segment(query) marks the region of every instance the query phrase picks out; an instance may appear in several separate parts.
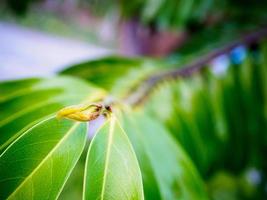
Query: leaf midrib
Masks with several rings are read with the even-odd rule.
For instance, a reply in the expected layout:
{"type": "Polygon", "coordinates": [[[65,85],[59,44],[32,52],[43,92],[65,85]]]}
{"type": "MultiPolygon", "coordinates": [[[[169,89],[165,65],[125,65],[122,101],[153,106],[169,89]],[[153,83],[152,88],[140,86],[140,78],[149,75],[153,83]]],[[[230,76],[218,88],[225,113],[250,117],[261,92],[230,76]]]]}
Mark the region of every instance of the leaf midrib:
{"type": "Polygon", "coordinates": [[[101,193],[101,200],[104,200],[104,198],[106,187],[107,174],[109,162],[111,147],[113,139],[114,129],[115,124],[115,120],[116,119],[112,118],[110,124],[110,126],[108,134],[109,134],[108,137],[108,142],[106,156],[105,161],[104,172],[103,179],[103,183],[101,193]]]}

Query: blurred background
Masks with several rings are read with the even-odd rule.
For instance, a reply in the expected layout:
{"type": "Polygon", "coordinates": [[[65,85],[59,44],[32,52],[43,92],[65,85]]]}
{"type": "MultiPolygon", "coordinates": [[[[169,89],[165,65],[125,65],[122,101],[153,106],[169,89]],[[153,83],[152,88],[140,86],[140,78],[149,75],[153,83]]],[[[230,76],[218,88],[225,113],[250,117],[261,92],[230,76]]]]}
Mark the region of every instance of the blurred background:
{"type": "MultiPolygon", "coordinates": [[[[209,63],[218,79],[230,65],[238,66],[243,62],[248,54],[253,55],[253,59],[257,60],[263,39],[266,39],[267,17],[267,1],[261,0],[141,0],[28,0],[21,1],[13,0],[1,0],[0,5],[0,80],[6,80],[38,76],[43,77],[53,75],[69,66],[112,55],[126,56],[132,58],[143,57],[164,62],[164,67],[181,67],[188,62],[197,60],[208,53],[217,51],[223,46],[230,44],[231,48],[212,56],[209,63]],[[236,45],[235,41],[241,38],[246,38],[243,45],[243,40],[236,45]],[[245,35],[255,31],[252,38],[245,35]]],[[[242,199],[267,199],[267,177],[266,111],[264,119],[263,115],[259,126],[256,122],[258,118],[251,122],[260,135],[256,140],[248,153],[243,151],[251,137],[243,139],[243,128],[233,130],[238,134],[233,138],[233,142],[223,147],[229,151],[226,157],[215,157],[207,168],[203,167],[190,151],[190,147],[184,147],[198,168],[204,180],[211,199],[221,200],[242,199]],[[241,140],[242,146],[237,157],[231,157],[231,152],[241,140]],[[223,162],[223,158],[230,162],[223,162]]],[[[81,194],[81,181],[83,173],[83,161],[79,162],[72,177],[60,198],[77,199],[81,194]]],[[[262,96],[255,96],[255,102],[250,101],[247,105],[251,106],[255,104],[258,110],[263,110],[262,96]]],[[[171,121],[166,120],[167,125],[170,130],[177,128],[171,121]]],[[[240,119],[235,126],[242,127],[245,122],[240,119]]],[[[235,120],[241,116],[231,116],[235,120]]],[[[237,106],[237,101],[231,105],[237,106]]],[[[253,70],[248,72],[254,74],[253,70]]]]}
{"type": "Polygon", "coordinates": [[[0,54],[1,70],[0,76],[1,80],[16,77],[23,77],[31,75],[43,75],[50,74],[68,65],[90,59],[112,54],[118,54],[130,56],[144,55],[154,57],[167,57],[176,59],[181,54],[190,51],[196,52],[234,38],[243,31],[252,29],[266,23],[266,2],[247,0],[243,1],[189,0],[144,0],[134,0],[130,2],[123,0],[29,0],[22,1],[10,0],[1,0],[0,5],[0,54]],[[14,69],[10,75],[10,65],[14,69]]]}

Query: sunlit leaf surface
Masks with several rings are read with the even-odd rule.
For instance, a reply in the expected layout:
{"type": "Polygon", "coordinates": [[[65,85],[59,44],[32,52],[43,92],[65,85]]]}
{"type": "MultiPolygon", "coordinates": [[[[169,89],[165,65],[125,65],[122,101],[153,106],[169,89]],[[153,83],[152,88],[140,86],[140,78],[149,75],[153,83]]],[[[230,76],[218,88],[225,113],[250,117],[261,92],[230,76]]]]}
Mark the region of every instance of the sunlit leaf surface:
{"type": "Polygon", "coordinates": [[[84,146],[85,145],[87,129],[85,123],[81,124],[77,122],[73,122],[65,120],[58,121],[57,119],[51,117],[41,121],[22,134],[15,142],[6,149],[0,157],[0,199],[53,199],[57,198],[65,183],[81,154],[84,146]]]}
{"type": "Polygon", "coordinates": [[[118,123],[115,118],[112,117],[99,131],[93,139],[90,145],[87,157],[84,180],[84,199],[89,200],[99,199],[104,200],[116,199],[117,200],[140,200],[144,199],[143,194],[143,190],[141,174],[135,154],[129,141],[127,136],[118,123]]]}

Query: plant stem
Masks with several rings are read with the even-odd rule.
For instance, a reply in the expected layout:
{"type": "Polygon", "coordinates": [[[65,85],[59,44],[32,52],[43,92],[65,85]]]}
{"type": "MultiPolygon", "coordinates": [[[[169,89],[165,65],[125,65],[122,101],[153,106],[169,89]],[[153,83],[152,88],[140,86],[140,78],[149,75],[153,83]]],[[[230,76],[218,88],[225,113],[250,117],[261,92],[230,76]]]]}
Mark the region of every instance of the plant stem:
{"type": "Polygon", "coordinates": [[[252,32],[245,34],[238,39],[233,41],[226,45],[220,48],[218,48],[207,54],[187,64],[180,68],[165,71],[158,74],[153,75],[142,82],[137,89],[132,92],[124,101],[129,104],[134,106],[138,105],[143,102],[155,87],[157,85],[163,81],[167,79],[176,79],[179,77],[187,77],[192,75],[193,73],[198,72],[203,68],[208,66],[208,62],[219,56],[224,54],[241,45],[249,45],[262,39],[267,37],[267,27],[264,27],[252,32]]]}

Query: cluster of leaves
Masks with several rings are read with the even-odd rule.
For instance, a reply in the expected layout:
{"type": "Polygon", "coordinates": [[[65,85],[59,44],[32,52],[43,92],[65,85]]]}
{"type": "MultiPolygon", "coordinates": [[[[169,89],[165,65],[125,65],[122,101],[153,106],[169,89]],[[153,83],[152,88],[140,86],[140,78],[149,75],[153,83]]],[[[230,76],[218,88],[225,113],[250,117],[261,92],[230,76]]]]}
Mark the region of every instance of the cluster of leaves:
{"type": "Polygon", "coordinates": [[[63,189],[76,164],[82,171],[82,176],[78,183],[83,189],[83,199],[208,199],[208,195],[214,199],[260,199],[267,195],[265,191],[267,164],[264,159],[267,149],[266,127],[267,113],[267,49],[265,44],[256,50],[246,52],[246,56],[241,59],[230,59],[228,68],[222,73],[216,73],[217,68],[208,67],[203,71],[186,78],[164,80],[143,103],[134,108],[125,105],[123,100],[139,86],[143,86],[143,80],[152,75],[166,69],[166,62],[147,59],[131,59],[111,57],[72,66],[53,78],[19,80],[0,83],[0,199],[57,199],[63,190],[61,198],[68,197],[63,189]],[[55,119],[57,111],[69,105],[102,101],[111,95],[115,98],[114,113],[100,128],[88,145],[87,133],[92,124],[77,122],[66,119],[55,119]],[[243,176],[248,168],[256,168],[262,175],[260,182],[252,183],[243,176]],[[82,151],[86,158],[83,160],[82,151]]]}
{"type": "MultiPolygon", "coordinates": [[[[266,45],[255,51],[247,51],[244,58],[241,52],[238,59],[233,55],[225,58],[228,64],[222,67],[221,65],[207,68],[202,72],[186,79],[181,79],[173,81],[167,81],[158,87],[154,94],[147,100],[144,106],[146,112],[153,116],[163,123],[184,148],[195,164],[204,179],[208,181],[220,171],[224,171],[221,181],[228,173],[236,175],[235,181],[231,176],[231,183],[240,181],[240,177],[250,168],[256,168],[262,177],[261,183],[251,183],[250,188],[254,188],[255,193],[251,192],[248,194],[241,189],[237,187],[242,194],[237,194],[233,195],[236,200],[238,197],[242,199],[250,198],[255,199],[257,195],[264,195],[264,188],[259,188],[266,184],[266,160],[264,159],[267,149],[266,143],[267,117],[266,109],[267,99],[267,90],[266,45]],[[218,74],[219,67],[221,71],[218,74]]],[[[230,183],[226,181],[225,185],[221,184],[219,187],[224,187],[230,183]]]]}
{"type": "MultiPolygon", "coordinates": [[[[67,180],[86,146],[88,128],[86,123],[75,122],[65,119],[57,120],[55,115],[58,110],[66,106],[86,102],[95,102],[101,100],[106,94],[104,90],[78,79],[65,76],[60,76],[49,79],[30,79],[4,82],[0,83],[1,117],[1,144],[0,167],[0,184],[1,188],[0,199],[54,199],[58,198],[67,180]]],[[[207,199],[203,184],[197,171],[180,146],[172,137],[164,127],[146,115],[134,113],[124,113],[120,118],[120,123],[114,116],[105,122],[90,143],[84,168],[83,199],[143,199],[145,194],[145,198],[160,199],[175,199],[179,198],[190,199],[207,199]],[[151,135],[159,133],[157,137],[151,135]],[[145,189],[143,193],[143,182],[145,189]],[[154,154],[155,150],[159,153],[154,154]]]]}

